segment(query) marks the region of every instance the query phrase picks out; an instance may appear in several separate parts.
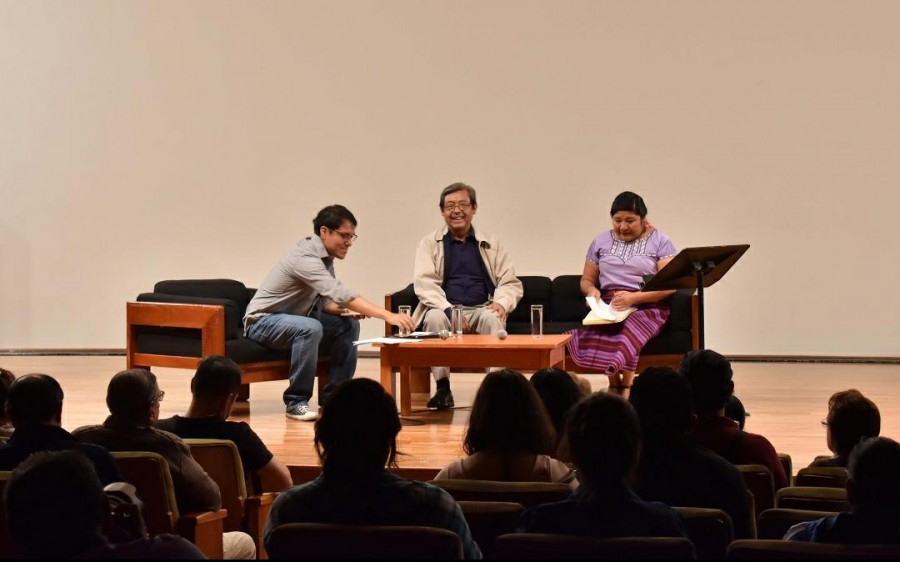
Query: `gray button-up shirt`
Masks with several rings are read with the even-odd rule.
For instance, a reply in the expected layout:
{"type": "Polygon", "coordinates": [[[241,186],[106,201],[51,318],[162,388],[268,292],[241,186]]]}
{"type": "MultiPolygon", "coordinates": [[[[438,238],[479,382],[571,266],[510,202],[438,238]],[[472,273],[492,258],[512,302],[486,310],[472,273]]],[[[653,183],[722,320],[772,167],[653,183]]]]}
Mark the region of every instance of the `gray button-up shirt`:
{"type": "Polygon", "coordinates": [[[333,262],[334,258],[329,255],[320,238],[316,236],[311,236],[302,240],[293,248],[285,254],[263,281],[248,306],[244,319],[245,329],[263,315],[274,313],[284,313],[308,317],[320,296],[328,299],[343,307],[360,295],[345,286],[335,278],[333,262]]]}

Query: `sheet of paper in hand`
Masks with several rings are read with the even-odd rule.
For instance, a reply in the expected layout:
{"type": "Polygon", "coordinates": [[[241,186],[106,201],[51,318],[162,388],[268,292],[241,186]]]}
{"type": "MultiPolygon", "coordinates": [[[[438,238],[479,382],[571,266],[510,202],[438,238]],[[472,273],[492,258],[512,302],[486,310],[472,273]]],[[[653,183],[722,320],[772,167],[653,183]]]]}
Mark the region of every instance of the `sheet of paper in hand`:
{"type": "Polygon", "coordinates": [[[621,322],[637,309],[634,306],[623,310],[614,310],[606,303],[593,297],[586,297],[586,301],[591,309],[581,323],[584,325],[592,325],[609,324],[621,322]]]}

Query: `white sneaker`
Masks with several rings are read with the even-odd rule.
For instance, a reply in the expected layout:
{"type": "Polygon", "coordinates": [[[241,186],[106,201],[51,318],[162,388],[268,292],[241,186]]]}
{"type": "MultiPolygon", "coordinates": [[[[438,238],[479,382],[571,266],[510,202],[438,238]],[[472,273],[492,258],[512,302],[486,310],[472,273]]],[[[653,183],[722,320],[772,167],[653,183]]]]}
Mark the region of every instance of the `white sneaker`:
{"type": "Polygon", "coordinates": [[[286,417],[296,420],[307,421],[315,421],[318,417],[318,413],[316,410],[312,410],[305,404],[301,404],[288,407],[286,410],[286,417]]]}

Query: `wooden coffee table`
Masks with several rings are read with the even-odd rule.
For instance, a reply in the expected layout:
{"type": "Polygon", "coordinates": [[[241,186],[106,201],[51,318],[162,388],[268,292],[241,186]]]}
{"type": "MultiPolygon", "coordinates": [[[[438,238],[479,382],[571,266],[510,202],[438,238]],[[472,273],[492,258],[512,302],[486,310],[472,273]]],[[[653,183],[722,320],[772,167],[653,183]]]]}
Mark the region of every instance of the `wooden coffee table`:
{"type": "Polygon", "coordinates": [[[572,337],[566,334],[535,337],[528,335],[511,335],[503,340],[494,335],[466,335],[445,339],[428,339],[418,342],[395,344],[376,344],[380,349],[381,385],[396,398],[397,392],[394,374],[399,371],[400,415],[408,416],[411,412],[411,389],[410,374],[411,368],[438,366],[479,369],[490,367],[503,367],[532,371],[550,367],[565,368],[565,344],[572,337]]]}

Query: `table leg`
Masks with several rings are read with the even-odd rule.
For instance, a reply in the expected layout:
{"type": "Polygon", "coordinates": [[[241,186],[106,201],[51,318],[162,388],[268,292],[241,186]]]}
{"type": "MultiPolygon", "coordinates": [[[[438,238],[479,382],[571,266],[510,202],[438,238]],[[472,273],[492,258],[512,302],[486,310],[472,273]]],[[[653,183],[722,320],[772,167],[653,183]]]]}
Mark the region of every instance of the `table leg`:
{"type": "Polygon", "coordinates": [[[396,397],[396,390],[394,372],[393,366],[389,365],[383,353],[380,368],[380,383],[388,393],[395,397],[396,397]]]}
{"type": "Polygon", "coordinates": [[[400,366],[400,373],[399,389],[400,397],[400,414],[403,416],[409,416],[411,412],[411,399],[410,376],[411,368],[408,366],[400,366]]]}

